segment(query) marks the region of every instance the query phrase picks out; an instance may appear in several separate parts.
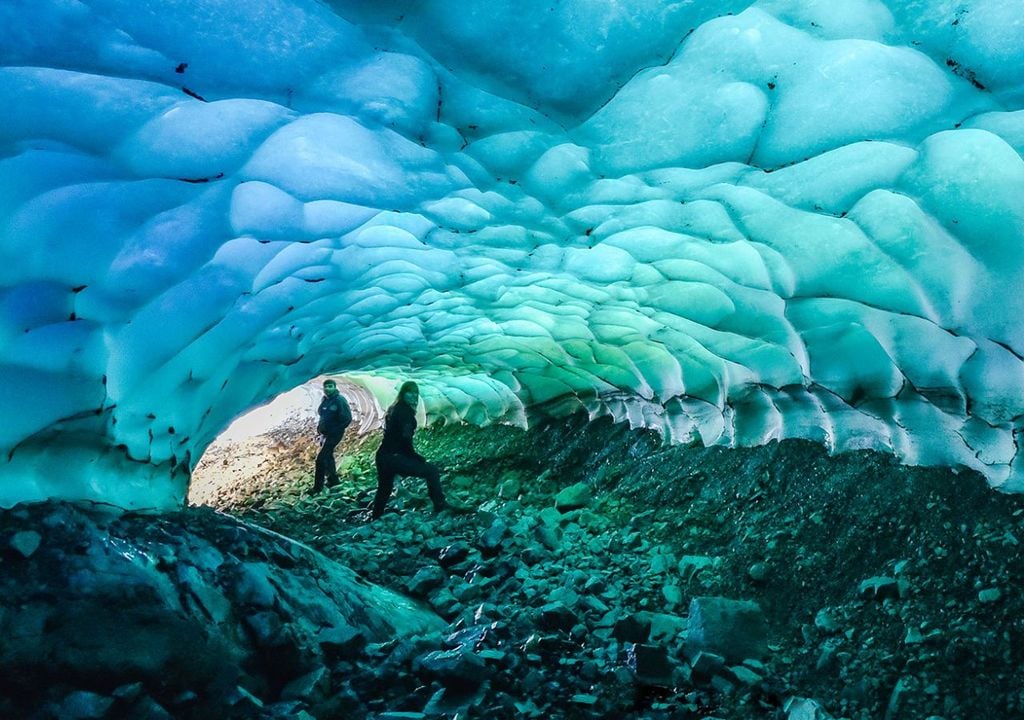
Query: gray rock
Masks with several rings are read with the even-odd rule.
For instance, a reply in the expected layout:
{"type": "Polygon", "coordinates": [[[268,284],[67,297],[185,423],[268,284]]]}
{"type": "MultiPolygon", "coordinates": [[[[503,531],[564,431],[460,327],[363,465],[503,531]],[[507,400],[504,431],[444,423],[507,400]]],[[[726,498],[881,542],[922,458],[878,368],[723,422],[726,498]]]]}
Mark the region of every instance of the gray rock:
{"type": "Polygon", "coordinates": [[[833,634],[838,633],[841,629],[838,623],[827,609],[821,609],[816,613],[814,621],[815,627],[821,631],[828,634],[833,634]]]}
{"type": "Polygon", "coordinates": [[[426,597],[434,590],[443,586],[447,580],[447,576],[441,568],[436,566],[428,566],[420,569],[406,584],[406,588],[409,593],[416,597],[426,597]]]}
{"type": "Polygon", "coordinates": [[[623,642],[640,644],[648,642],[651,631],[651,620],[648,613],[633,613],[616,621],[611,635],[618,640],[623,642]]]}
{"type": "Polygon", "coordinates": [[[499,551],[508,532],[508,526],[504,521],[498,518],[482,533],[478,541],[478,545],[485,554],[493,555],[499,551]]]}
{"type": "Polygon", "coordinates": [[[726,660],[739,662],[747,658],[763,658],[767,653],[767,621],[757,602],[741,601],[719,597],[698,597],[691,600],[688,628],[688,643],[692,649],[709,651],[724,656],[726,660]]]}
{"type": "Polygon", "coordinates": [[[438,556],[438,560],[441,565],[446,568],[452,567],[465,560],[469,557],[471,549],[467,543],[459,541],[443,547],[438,556]]]}
{"type": "Polygon", "coordinates": [[[497,494],[499,498],[509,500],[517,498],[521,493],[521,482],[516,477],[510,477],[502,481],[498,488],[497,494]]]}
{"type": "Polygon", "coordinates": [[[362,632],[351,627],[344,626],[342,627],[330,627],[322,629],[317,635],[317,639],[325,655],[336,657],[350,657],[362,651],[368,640],[362,632]]]}
{"type": "Polygon", "coordinates": [[[579,619],[576,613],[564,603],[560,601],[545,604],[540,610],[540,622],[543,627],[554,630],[568,630],[578,623],[579,619]]]}
{"type": "Polygon", "coordinates": [[[562,548],[561,539],[557,529],[545,524],[537,526],[535,533],[535,537],[544,547],[551,551],[556,551],[562,548]]]}
{"type": "Polygon", "coordinates": [[[643,644],[627,643],[626,648],[626,665],[635,672],[637,681],[644,685],[668,687],[672,684],[673,675],[676,665],[669,659],[666,647],[643,644]]]}
{"type": "Polygon", "coordinates": [[[666,573],[675,566],[677,561],[673,555],[665,553],[658,553],[652,556],[649,572],[654,575],[658,575],[666,573]]]}
{"type": "Polygon", "coordinates": [[[249,562],[241,564],[236,582],[235,590],[240,601],[250,604],[258,608],[273,608],[276,596],[276,591],[267,578],[271,571],[269,566],[264,563],[249,562]]]}
{"type": "Polygon", "coordinates": [[[768,573],[768,569],[766,564],[762,562],[757,562],[748,567],[748,576],[755,582],[763,582],[767,579],[768,573]]]}
{"type": "Polygon", "coordinates": [[[686,555],[681,557],[677,565],[678,574],[687,579],[691,579],[703,569],[716,567],[719,563],[721,558],[706,556],[690,555],[686,555]]]}
{"type": "Polygon", "coordinates": [[[683,599],[683,595],[682,588],[674,584],[667,584],[662,587],[662,594],[668,607],[673,608],[681,603],[683,599]]]}
{"type": "Polygon", "coordinates": [[[319,667],[308,673],[289,682],[281,692],[281,698],[285,700],[315,700],[323,696],[329,686],[329,672],[326,667],[319,667]]]}
{"type": "Polygon", "coordinates": [[[125,715],[125,720],[175,720],[170,712],[150,697],[143,697],[131,707],[130,711],[125,715]]]}
{"type": "Polygon", "coordinates": [[[786,714],[786,720],[832,720],[832,716],[826,712],[822,706],[817,701],[807,698],[793,697],[788,699],[784,705],[783,709],[786,714]]]}
{"type": "Polygon", "coordinates": [[[579,482],[564,489],[555,496],[555,506],[559,511],[564,512],[582,508],[589,507],[592,502],[592,494],[590,488],[585,484],[579,482]]]}
{"type": "Polygon", "coordinates": [[[25,558],[31,557],[39,547],[43,537],[37,532],[31,530],[16,532],[9,541],[9,546],[25,558]]]}
{"type": "Polygon", "coordinates": [[[725,658],[717,654],[703,651],[699,651],[691,658],[691,666],[693,673],[704,677],[708,677],[716,673],[724,667],[725,663],[725,658]]]}
{"type": "Polygon", "coordinates": [[[899,583],[895,578],[883,576],[878,576],[866,579],[859,584],[858,591],[858,596],[863,599],[871,599],[875,600],[894,599],[901,597],[901,589],[899,583]]]}
{"type": "Polygon", "coordinates": [[[77,691],[71,693],[64,698],[57,711],[57,717],[61,720],[90,720],[104,717],[114,703],[114,698],[87,691],[77,691]]]}
{"type": "Polygon", "coordinates": [[[447,687],[460,688],[477,687],[485,680],[488,674],[485,662],[474,654],[460,648],[446,651],[434,651],[421,656],[415,660],[414,667],[418,667],[424,674],[437,680],[447,687]]]}
{"type": "Polygon", "coordinates": [[[645,612],[641,614],[648,619],[650,629],[649,636],[651,641],[672,643],[681,637],[685,636],[688,625],[688,619],[683,617],[665,613],[645,612]]]}
{"type": "Polygon", "coordinates": [[[282,621],[276,613],[268,611],[251,614],[245,618],[245,625],[251,631],[254,641],[262,647],[276,647],[284,644],[285,640],[282,621]]]}
{"type": "Polygon", "coordinates": [[[981,603],[986,604],[997,602],[1002,596],[1001,591],[997,588],[988,588],[981,590],[978,594],[978,598],[981,603]]]}
{"type": "Polygon", "coordinates": [[[760,684],[764,680],[763,676],[744,665],[736,665],[725,668],[725,673],[728,678],[739,685],[752,687],[760,684]]]}

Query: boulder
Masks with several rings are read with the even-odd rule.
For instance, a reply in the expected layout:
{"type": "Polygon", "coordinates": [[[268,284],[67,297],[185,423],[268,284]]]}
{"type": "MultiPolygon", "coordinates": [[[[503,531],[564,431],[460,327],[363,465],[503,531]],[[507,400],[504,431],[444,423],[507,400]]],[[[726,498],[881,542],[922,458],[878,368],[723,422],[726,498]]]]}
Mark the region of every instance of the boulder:
{"type": "Polygon", "coordinates": [[[693,649],[708,651],[721,655],[728,661],[741,661],[747,658],[763,658],[768,652],[767,635],[768,631],[766,619],[759,605],[752,601],[743,601],[719,597],[698,597],[691,600],[687,633],[689,646],[693,649]]]}
{"type": "Polygon", "coordinates": [[[635,672],[637,681],[644,685],[666,687],[671,686],[676,665],[669,658],[667,651],[663,646],[629,643],[626,647],[626,665],[635,672]]]}

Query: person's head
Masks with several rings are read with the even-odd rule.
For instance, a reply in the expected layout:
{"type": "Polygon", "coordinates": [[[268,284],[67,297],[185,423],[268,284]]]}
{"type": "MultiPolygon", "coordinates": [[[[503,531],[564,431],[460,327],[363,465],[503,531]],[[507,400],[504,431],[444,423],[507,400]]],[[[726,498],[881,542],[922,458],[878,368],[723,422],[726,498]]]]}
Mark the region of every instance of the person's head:
{"type": "Polygon", "coordinates": [[[338,394],[338,391],[336,383],[334,380],[329,379],[324,381],[323,385],[323,389],[325,396],[332,397],[338,394]]]}
{"type": "Polygon", "coordinates": [[[418,385],[412,381],[405,381],[399,389],[398,399],[414,408],[417,407],[419,396],[419,392],[418,385]]]}

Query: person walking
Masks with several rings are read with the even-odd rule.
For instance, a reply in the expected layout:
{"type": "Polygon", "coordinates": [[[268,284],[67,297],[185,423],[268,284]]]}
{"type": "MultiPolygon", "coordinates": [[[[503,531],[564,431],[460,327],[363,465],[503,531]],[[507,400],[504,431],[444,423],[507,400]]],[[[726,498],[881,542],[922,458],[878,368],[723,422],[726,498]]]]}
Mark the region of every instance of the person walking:
{"type": "Polygon", "coordinates": [[[373,519],[381,518],[394,488],[394,480],[397,475],[419,477],[426,479],[429,496],[436,511],[449,509],[440,482],[440,474],[436,466],[426,461],[413,447],[413,437],[417,427],[416,412],[419,399],[419,390],[416,382],[406,381],[400,388],[398,396],[386,413],[383,439],[375,457],[378,478],[376,494],[373,501],[371,514],[373,519]]]}
{"type": "Polygon", "coordinates": [[[339,483],[334,453],[352,419],[351,411],[347,401],[340,393],[334,380],[328,379],[323,384],[324,395],[318,408],[319,421],[317,429],[321,437],[321,447],[316,457],[312,494],[319,494],[325,486],[332,487],[339,483]]]}

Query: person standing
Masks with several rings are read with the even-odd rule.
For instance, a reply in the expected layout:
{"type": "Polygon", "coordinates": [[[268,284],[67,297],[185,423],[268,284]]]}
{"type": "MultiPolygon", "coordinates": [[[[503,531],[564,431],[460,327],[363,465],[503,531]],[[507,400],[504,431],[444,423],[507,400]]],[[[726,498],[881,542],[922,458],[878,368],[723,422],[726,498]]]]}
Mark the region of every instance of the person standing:
{"type": "Polygon", "coordinates": [[[371,511],[372,518],[376,519],[382,516],[394,488],[394,480],[397,475],[419,477],[426,480],[429,495],[436,511],[449,509],[440,482],[440,474],[436,466],[428,462],[414,450],[412,439],[417,427],[416,413],[419,397],[419,390],[415,382],[407,381],[401,386],[397,398],[386,412],[383,439],[375,457],[378,480],[377,488],[371,511]]]}
{"type": "Polygon", "coordinates": [[[318,408],[319,421],[317,429],[321,437],[321,447],[316,457],[314,477],[313,494],[320,493],[324,488],[336,485],[339,481],[334,454],[335,450],[352,419],[351,411],[347,401],[340,393],[334,380],[328,379],[323,384],[324,395],[318,408]]]}

